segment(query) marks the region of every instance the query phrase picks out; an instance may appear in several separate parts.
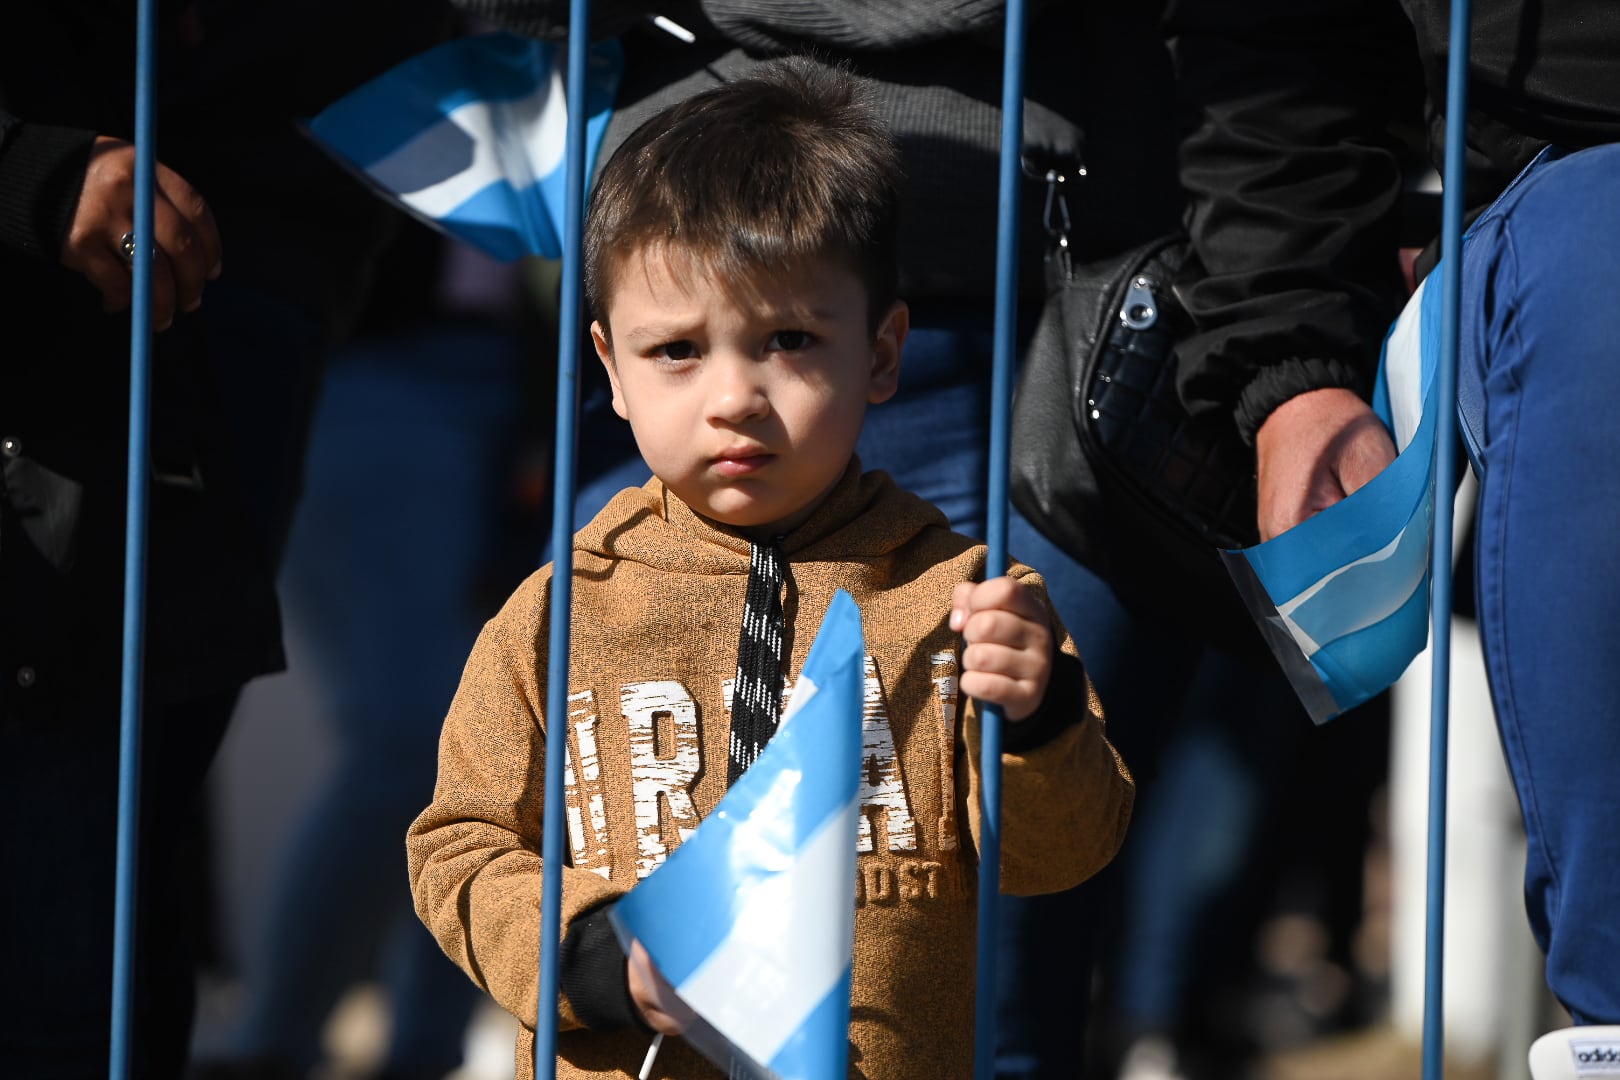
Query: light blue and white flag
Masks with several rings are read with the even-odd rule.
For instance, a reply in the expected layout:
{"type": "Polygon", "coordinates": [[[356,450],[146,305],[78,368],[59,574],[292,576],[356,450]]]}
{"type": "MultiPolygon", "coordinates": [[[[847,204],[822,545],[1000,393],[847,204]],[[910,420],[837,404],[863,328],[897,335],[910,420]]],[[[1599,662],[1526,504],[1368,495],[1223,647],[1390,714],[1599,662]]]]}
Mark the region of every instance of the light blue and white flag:
{"type": "MultiPolygon", "coordinates": [[[[306,125],[314,139],[395,202],[425,222],[506,262],[528,255],[559,258],[566,192],[566,50],[558,45],[504,32],[456,39],[407,60],[327,107],[306,125]]],[[[590,175],[612,108],[623,66],[622,49],[612,40],[591,47],[587,77],[586,177],[590,175]]]]}
{"type": "Polygon", "coordinates": [[[639,939],[660,971],[702,1021],[683,1036],[733,1076],[795,1080],[844,1080],[847,1073],[864,670],[864,646],[858,609],[847,592],[836,593],[792,692],[781,726],[759,757],[696,830],[656,871],[612,907],[611,916],[622,942],[639,939]]]}
{"type": "Polygon", "coordinates": [[[1222,552],[1224,561],[1273,652],[1314,721],[1321,723],[1363,702],[1392,685],[1428,642],[1431,541],[1435,500],[1432,476],[1437,408],[1433,392],[1440,352],[1441,294],[1439,273],[1431,273],[1415,292],[1386,337],[1373,406],[1392,434],[1399,455],[1388,468],[1355,493],[1271,540],[1251,548],[1222,552]]]}

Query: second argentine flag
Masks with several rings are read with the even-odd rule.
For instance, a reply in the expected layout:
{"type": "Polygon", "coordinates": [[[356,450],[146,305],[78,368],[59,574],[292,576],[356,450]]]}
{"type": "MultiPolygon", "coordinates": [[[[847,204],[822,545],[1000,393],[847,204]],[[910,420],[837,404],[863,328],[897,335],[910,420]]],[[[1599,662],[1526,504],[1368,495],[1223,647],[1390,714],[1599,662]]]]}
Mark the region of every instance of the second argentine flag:
{"type": "Polygon", "coordinates": [[[1362,703],[1394,683],[1428,641],[1431,536],[1435,500],[1432,477],[1436,407],[1432,391],[1439,360],[1441,300],[1438,273],[1431,273],[1415,292],[1387,336],[1373,406],[1394,437],[1397,459],[1363,488],[1270,541],[1247,549],[1222,552],[1226,565],[1297,695],[1318,724],[1362,703]]]}

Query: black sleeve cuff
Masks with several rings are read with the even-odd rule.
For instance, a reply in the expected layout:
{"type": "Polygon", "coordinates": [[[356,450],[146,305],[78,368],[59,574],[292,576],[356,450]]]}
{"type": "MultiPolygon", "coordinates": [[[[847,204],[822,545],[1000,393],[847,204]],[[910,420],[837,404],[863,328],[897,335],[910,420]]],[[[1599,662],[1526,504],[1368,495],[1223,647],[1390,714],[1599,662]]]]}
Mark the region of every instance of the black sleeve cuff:
{"type": "Polygon", "coordinates": [[[572,920],[561,946],[558,973],[560,988],[584,1026],[592,1031],[608,1031],[637,1027],[649,1032],[629,993],[626,958],[608,917],[611,903],[572,920]]]}
{"type": "Polygon", "coordinates": [[[1023,754],[1043,746],[1075,723],[1087,712],[1089,699],[1087,678],[1083,664],[1078,658],[1058,650],[1055,654],[1052,673],[1042,703],[1035,713],[1020,722],[1004,724],[1002,728],[1002,749],[1004,753],[1023,754]]]}
{"type": "Polygon", "coordinates": [[[1242,393],[1236,409],[1236,421],[1239,432],[1246,444],[1253,445],[1257,431],[1274,410],[1292,397],[1314,390],[1328,388],[1348,389],[1365,397],[1371,390],[1363,373],[1354,364],[1339,359],[1295,358],[1262,367],[1242,393]]]}
{"type": "Polygon", "coordinates": [[[62,243],[75,212],[95,135],[92,131],[16,122],[10,125],[0,153],[0,246],[52,262],[59,260],[62,243]]]}

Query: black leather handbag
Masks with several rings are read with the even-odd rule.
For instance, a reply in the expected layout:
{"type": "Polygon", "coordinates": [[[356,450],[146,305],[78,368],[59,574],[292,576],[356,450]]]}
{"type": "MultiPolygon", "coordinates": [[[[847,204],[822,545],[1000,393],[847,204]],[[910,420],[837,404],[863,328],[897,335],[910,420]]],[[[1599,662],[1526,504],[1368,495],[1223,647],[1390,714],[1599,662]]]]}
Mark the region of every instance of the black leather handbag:
{"type": "Polygon", "coordinates": [[[1257,543],[1254,456],[1224,412],[1189,415],[1178,394],[1175,344],[1191,327],[1171,288],[1186,253],[1186,238],[1172,235],[1096,263],[1071,267],[1061,236],[1048,257],[1048,297],[1024,358],[1012,412],[1010,493],[1013,503],[1048,538],[1107,580],[1129,606],[1187,636],[1268,663],[1268,654],[1217,552],[1257,543]]]}

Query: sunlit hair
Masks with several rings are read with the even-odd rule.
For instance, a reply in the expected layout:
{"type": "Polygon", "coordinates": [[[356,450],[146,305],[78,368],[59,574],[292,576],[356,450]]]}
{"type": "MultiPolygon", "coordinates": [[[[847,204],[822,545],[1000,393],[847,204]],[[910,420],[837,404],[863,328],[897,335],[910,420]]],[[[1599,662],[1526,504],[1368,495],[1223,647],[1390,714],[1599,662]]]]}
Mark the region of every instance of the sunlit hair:
{"type": "Polygon", "coordinates": [[[851,74],[800,56],[771,61],[743,78],[689,98],[644,122],[616,151],[594,184],[584,230],[585,290],[592,313],[604,324],[616,279],[627,257],[653,255],[701,267],[731,287],[746,288],[750,280],[800,267],[808,260],[828,259],[853,271],[865,285],[872,328],[897,298],[897,192],[902,172],[895,143],[851,74]]]}

